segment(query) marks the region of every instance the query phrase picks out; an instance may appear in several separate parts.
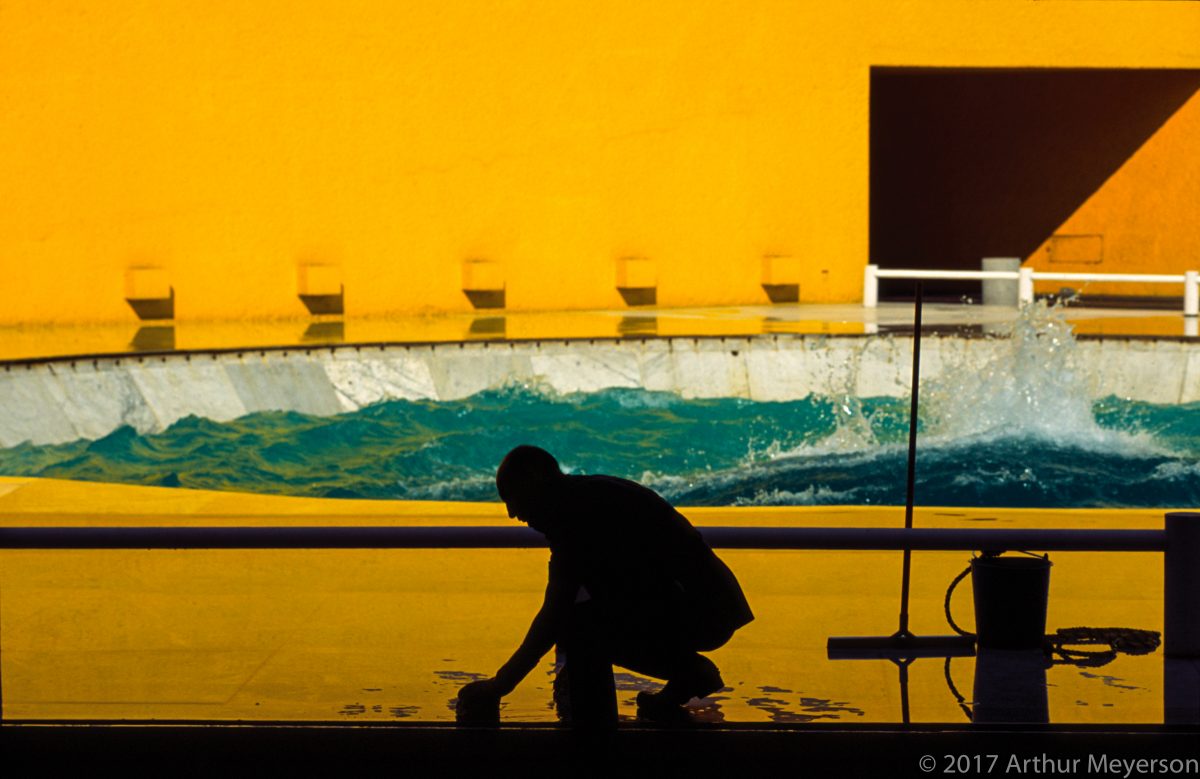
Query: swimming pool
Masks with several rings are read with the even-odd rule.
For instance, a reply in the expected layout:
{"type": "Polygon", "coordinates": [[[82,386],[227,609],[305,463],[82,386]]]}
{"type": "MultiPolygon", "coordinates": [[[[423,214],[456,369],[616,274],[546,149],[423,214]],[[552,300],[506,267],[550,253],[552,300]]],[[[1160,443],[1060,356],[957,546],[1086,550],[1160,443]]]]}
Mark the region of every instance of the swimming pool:
{"type": "MultiPolygon", "coordinates": [[[[414,398],[381,400],[340,415],[267,410],[220,422],[197,415],[184,416],[159,433],[124,425],[105,435],[56,444],[21,444],[0,450],[0,474],[330,497],[486,501],[496,500],[491,474],[505,451],[519,443],[536,443],[554,452],[572,472],[611,473],[643,481],[680,505],[903,504],[908,402],[903,396],[823,391],[784,401],[742,397],[685,397],[679,392],[636,387],[612,387],[589,392],[566,391],[535,381],[514,381],[453,399],[414,398]]],[[[1065,319],[1042,306],[1019,318],[1008,337],[996,339],[985,362],[945,349],[936,376],[923,382],[916,498],[923,505],[1059,507],[1188,507],[1200,503],[1200,403],[1157,403],[1109,394],[1094,398],[1095,375],[1065,319]]]]}

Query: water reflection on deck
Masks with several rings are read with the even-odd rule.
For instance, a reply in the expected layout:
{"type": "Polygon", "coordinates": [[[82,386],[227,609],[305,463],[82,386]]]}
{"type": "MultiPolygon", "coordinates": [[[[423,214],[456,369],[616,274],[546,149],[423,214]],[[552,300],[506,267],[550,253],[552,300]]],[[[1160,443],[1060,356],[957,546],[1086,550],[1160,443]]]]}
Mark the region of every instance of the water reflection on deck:
{"type": "MultiPolygon", "coordinates": [[[[327,551],[159,551],[4,552],[0,559],[4,717],[10,719],[386,720],[452,721],[455,692],[465,681],[491,674],[519,642],[541,599],[547,554],[546,550],[331,550],[327,551]]],[[[723,555],[742,581],[759,618],[713,655],[729,686],[694,706],[697,719],[720,722],[899,722],[902,716],[898,666],[886,660],[833,661],[826,658],[825,641],[829,635],[884,635],[895,629],[901,555],[892,552],[724,551],[723,555]]],[[[1161,558],[1154,554],[1056,554],[1047,627],[1092,626],[1162,627],[1161,558]]],[[[1047,717],[1054,723],[1154,723],[1164,721],[1162,654],[1120,656],[1100,669],[1054,664],[1029,689],[1044,690],[1047,717]]],[[[907,691],[912,722],[965,722],[976,695],[990,683],[976,678],[982,658],[926,658],[909,666],[907,691]]],[[[912,629],[919,634],[947,633],[942,606],[947,584],[967,564],[967,553],[917,553],[913,586],[912,629]]],[[[503,721],[551,722],[552,654],[503,705],[503,721]]],[[[635,717],[634,696],[656,682],[621,672],[617,687],[622,717],[635,717]]],[[[958,623],[972,625],[969,588],[956,594],[953,612],[958,623]]]]}

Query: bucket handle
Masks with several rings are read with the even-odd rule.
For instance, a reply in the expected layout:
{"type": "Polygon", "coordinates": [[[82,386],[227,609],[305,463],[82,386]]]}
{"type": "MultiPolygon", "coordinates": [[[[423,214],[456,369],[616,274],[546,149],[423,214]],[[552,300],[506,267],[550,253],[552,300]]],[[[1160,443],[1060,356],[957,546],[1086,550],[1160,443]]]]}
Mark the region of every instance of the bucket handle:
{"type": "Polygon", "coordinates": [[[976,550],[972,552],[972,559],[985,558],[995,558],[1000,556],[1007,552],[1026,555],[1036,559],[1047,560],[1049,559],[1048,553],[1039,555],[1035,553],[1024,550],[992,549],[985,550],[976,550]]]}
{"type": "MultiPolygon", "coordinates": [[[[977,637],[977,634],[962,629],[955,621],[951,612],[951,600],[954,592],[961,581],[971,574],[972,567],[969,563],[966,568],[953,579],[947,590],[944,601],[944,610],[945,616],[950,627],[960,635],[968,637],[977,637]]],[[[996,556],[985,553],[985,556],[996,556]]]]}

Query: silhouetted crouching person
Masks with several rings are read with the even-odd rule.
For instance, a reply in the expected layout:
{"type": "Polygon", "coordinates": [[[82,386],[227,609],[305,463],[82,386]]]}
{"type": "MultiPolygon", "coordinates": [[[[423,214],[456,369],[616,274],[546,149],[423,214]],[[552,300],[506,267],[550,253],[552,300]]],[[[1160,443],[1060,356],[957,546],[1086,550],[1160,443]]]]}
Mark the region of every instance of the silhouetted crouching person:
{"type": "Polygon", "coordinates": [[[635,482],[608,476],[565,476],[553,456],[538,447],[518,446],[505,457],[497,472],[497,486],[510,514],[546,536],[551,550],[548,582],[543,603],[519,648],[492,679],[469,683],[459,692],[459,700],[468,704],[508,695],[556,643],[566,659],[567,694],[572,721],[577,726],[610,726],[616,723],[616,698],[612,670],[613,664],[668,682],[660,692],[638,694],[639,714],[658,719],[674,715],[690,698],[706,696],[724,687],[718,668],[700,653],[723,646],[736,630],[754,618],[735,576],[707,545],[697,530],[662,497],[635,482]]]}

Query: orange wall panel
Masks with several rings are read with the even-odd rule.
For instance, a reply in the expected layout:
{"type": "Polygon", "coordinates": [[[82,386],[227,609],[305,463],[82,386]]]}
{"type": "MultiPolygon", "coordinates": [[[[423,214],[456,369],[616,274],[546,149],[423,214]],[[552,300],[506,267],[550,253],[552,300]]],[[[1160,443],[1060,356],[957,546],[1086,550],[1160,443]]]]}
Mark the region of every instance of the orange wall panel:
{"type": "MultiPolygon", "coordinates": [[[[1060,272],[1181,274],[1188,270],[1200,270],[1200,222],[1197,218],[1197,207],[1200,202],[1200,154],[1196,154],[1200,131],[1200,93],[1196,94],[1166,121],[1155,134],[1027,258],[1026,263],[1039,271],[1060,272]]],[[[1054,292],[1067,285],[1089,295],[1182,295],[1182,285],[1076,282],[1038,282],[1039,291],[1054,292]]]]}

